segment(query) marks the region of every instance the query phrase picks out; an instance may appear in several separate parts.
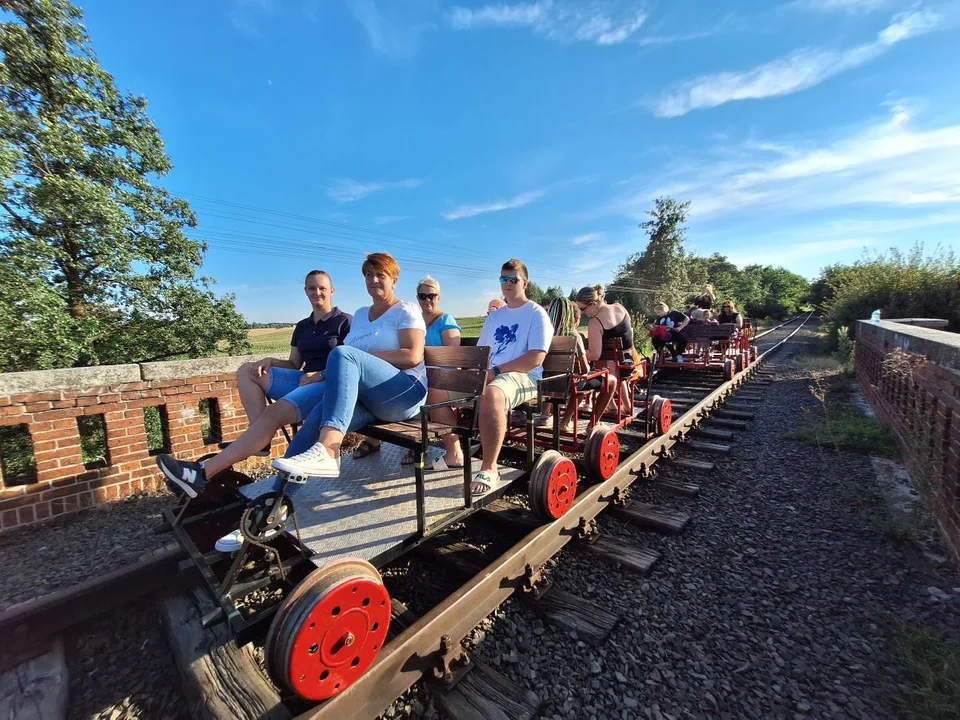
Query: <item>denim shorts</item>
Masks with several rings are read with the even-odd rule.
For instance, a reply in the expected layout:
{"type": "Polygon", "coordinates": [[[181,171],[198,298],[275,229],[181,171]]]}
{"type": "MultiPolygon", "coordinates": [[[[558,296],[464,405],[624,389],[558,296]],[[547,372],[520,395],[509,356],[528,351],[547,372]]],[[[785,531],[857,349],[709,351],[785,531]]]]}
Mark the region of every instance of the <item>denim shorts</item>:
{"type": "Polygon", "coordinates": [[[282,399],[292,404],[297,409],[297,422],[301,423],[318,404],[323,400],[326,385],[322,381],[300,386],[299,383],[305,372],[288,368],[270,367],[269,371],[270,375],[270,383],[265,394],[272,400],[282,399]]]}

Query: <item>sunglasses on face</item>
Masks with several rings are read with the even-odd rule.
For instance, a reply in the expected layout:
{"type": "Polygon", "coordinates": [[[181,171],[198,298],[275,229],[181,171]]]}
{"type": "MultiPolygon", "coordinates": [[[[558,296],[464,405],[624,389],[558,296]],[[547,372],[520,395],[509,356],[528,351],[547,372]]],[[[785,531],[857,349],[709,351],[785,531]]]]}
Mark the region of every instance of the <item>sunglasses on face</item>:
{"type": "Polygon", "coordinates": [[[434,300],[438,297],[438,293],[417,293],[417,296],[420,301],[434,300]]]}
{"type": "Polygon", "coordinates": [[[508,283],[513,285],[517,285],[521,279],[517,276],[508,276],[500,275],[499,280],[500,284],[503,285],[508,283]]]}

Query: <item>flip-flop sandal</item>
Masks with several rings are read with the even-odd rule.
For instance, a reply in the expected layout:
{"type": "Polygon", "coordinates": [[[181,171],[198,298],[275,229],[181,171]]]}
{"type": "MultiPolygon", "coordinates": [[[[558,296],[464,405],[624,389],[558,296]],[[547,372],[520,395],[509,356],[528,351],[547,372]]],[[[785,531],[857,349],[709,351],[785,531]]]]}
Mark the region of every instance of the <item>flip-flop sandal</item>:
{"type": "Polygon", "coordinates": [[[471,484],[471,494],[475,497],[481,497],[497,489],[501,485],[499,473],[487,471],[481,471],[476,474],[471,484]],[[474,487],[479,485],[483,488],[479,491],[475,491],[474,487]]]}
{"type": "Polygon", "coordinates": [[[413,450],[408,450],[408,451],[401,460],[399,464],[407,466],[413,465],[415,461],[414,454],[413,450]]]}
{"type": "Polygon", "coordinates": [[[381,444],[379,443],[375,444],[368,440],[363,440],[359,446],[355,450],[351,456],[355,459],[361,459],[373,453],[381,451],[381,444]]]}

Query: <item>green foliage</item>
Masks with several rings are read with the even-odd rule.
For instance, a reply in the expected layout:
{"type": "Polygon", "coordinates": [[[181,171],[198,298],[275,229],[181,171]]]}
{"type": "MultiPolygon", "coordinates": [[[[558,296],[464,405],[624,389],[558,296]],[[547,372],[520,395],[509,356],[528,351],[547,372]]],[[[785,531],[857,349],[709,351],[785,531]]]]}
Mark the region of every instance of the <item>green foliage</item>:
{"type": "Polygon", "coordinates": [[[146,114],[146,99],[120,92],[95,57],[78,8],[63,0],[4,0],[8,19],[0,25],[0,370],[20,370],[145,361],[177,356],[205,356],[222,346],[234,353],[245,348],[244,320],[235,309],[232,296],[217,297],[210,289],[210,279],[196,276],[206,245],[185,236],[183,228],[197,226],[189,206],[152,182],[171,170],[159,133],[146,114]]]}
{"type": "Polygon", "coordinates": [[[831,409],[828,415],[814,427],[799,428],[786,436],[810,444],[869,455],[876,455],[899,460],[900,452],[895,440],[887,428],[875,419],[864,416],[854,407],[844,405],[831,409]]]}
{"type": "Polygon", "coordinates": [[[926,720],[939,720],[956,719],[960,705],[960,645],[954,641],[940,638],[923,625],[910,621],[900,621],[894,632],[891,645],[894,658],[906,670],[910,685],[902,689],[898,704],[904,717],[926,720]]]}
{"type": "Polygon", "coordinates": [[[479,337],[486,316],[475,316],[469,317],[456,318],[461,327],[461,335],[464,337],[479,337]]]}
{"type": "Polygon", "coordinates": [[[894,249],[884,255],[868,256],[849,266],[831,266],[826,268],[816,285],[821,309],[833,329],[833,342],[837,342],[837,329],[844,327],[854,331],[856,320],[869,318],[873,309],[880,309],[882,318],[933,317],[947,319],[953,329],[960,327],[960,262],[951,251],[939,249],[929,256],[925,255],[923,245],[916,245],[907,254],[894,249]]]}
{"type": "Polygon", "coordinates": [[[685,225],[690,203],[677,201],[668,197],[659,197],[654,200],[654,208],[647,213],[651,218],[640,225],[650,239],[644,251],[632,255],[618,268],[610,297],[634,313],[641,313],[645,316],[653,316],[656,303],[665,302],[672,306],[682,307],[689,288],[686,266],[686,253],[683,246],[686,232],[685,225]],[[623,288],[638,288],[641,292],[634,292],[623,288]]]}
{"type": "Polygon", "coordinates": [[[9,487],[36,481],[36,464],[31,437],[27,425],[16,425],[14,426],[0,427],[0,465],[5,486],[9,487]]]}
{"type": "Polygon", "coordinates": [[[545,296],[545,292],[537,283],[529,281],[526,291],[527,298],[541,304],[545,296]]]}

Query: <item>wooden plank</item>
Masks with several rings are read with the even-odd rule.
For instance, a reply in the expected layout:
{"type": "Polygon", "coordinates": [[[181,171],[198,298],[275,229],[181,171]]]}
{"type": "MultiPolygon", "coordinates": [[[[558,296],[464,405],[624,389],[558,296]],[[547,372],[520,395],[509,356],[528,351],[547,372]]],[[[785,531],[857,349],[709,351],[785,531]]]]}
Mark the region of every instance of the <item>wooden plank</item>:
{"type": "Polygon", "coordinates": [[[19,720],[60,720],[66,718],[69,686],[67,668],[61,639],[57,637],[47,651],[0,674],[0,718],[19,720]]]}
{"type": "Polygon", "coordinates": [[[751,411],[746,411],[731,409],[726,407],[722,407],[715,411],[716,416],[728,419],[745,420],[753,420],[755,417],[755,413],[751,411]]]}
{"type": "Polygon", "coordinates": [[[485,664],[475,661],[473,668],[450,690],[437,683],[431,683],[432,695],[445,717],[451,720],[530,720],[539,714],[541,702],[536,694],[512,682],[485,664]]]}
{"type": "Polygon", "coordinates": [[[669,460],[670,464],[688,469],[708,472],[713,470],[715,466],[714,463],[684,458],[674,458],[669,460]]]}
{"type": "Polygon", "coordinates": [[[500,498],[487,505],[474,516],[483,521],[491,521],[509,526],[509,527],[524,530],[528,528],[531,530],[543,524],[535,518],[524,507],[500,498]]]}
{"type": "Polygon", "coordinates": [[[655,479],[652,483],[653,487],[665,492],[690,497],[698,496],[700,488],[698,485],[671,479],[655,479]]]}
{"type": "Polygon", "coordinates": [[[461,342],[461,346],[430,346],[424,348],[424,364],[430,367],[443,367],[486,370],[489,366],[489,360],[491,349],[487,347],[468,346],[461,342]]]}
{"type": "Polygon", "coordinates": [[[678,534],[683,531],[690,519],[689,514],[683,512],[666,510],[647,503],[632,502],[624,507],[611,507],[609,511],[616,518],[630,522],[644,529],[669,534],[678,534]]]}
{"type": "Polygon", "coordinates": [[[610,562],[614,562],[646,576],[660,558],[660,553],[650,549],[642,548],[602,535],[591,543],[581,543],[577,546],[584,551],[590,553],[610,562]]]}
{"type": "Polygon", "coordinates": [[[232,640],[225,625],[220,623],[206,630],[201,625],[201,617],[215,608],[213,603],[201,589],[195,588],[185,593],[166,598],[160,602],[160,613],[166,627],[169,643],[180,674],[182,687],[193,717],[199,720],[255,720],[262,717],[276,720],[290,718],[291,714],[282,703],[273,685],[262,673],[255,659],[251,644],[239,649],[232,640]]]}
{"type": "Polygon", "coordinates": [[[618,622],[618,616],[600,608],[594,600],[588,600],[562,590],[553,586],[537,600],[527,597],[533,610],[547,621],[567,630],[575,631],[581,639],[597,642],[603,642],[618,622]]]}
{"type": "Polygon", "coordinates": [[[700,427],[693,431],[696,435],[717,440],[732,440],[736,435],[734,432],[726,430],[722,430],[700,427]]]}
{"type": "Polygon", "coordinates": [[[731,449],[729,445],[705,442],[696,440],[687,440],[686,446],[701,452],[704,452],[716,454],[728,454],[731,449]]]}
{"type": "Polygon", "coordinates": [[[712,417],[707,420],[708,424],[723,428],[729,428],[739,430],[744,430],[750,426],[746,421],[734,420],[712,417]]]}
{"type": "Polygon", "coordinates": [[[427,368],[428,386],[432,389],[436,389],[473,395],[478,395],[482,393],[486,383],[487,371],[483,370],[444,368],[432,368],[427,368]]]}

